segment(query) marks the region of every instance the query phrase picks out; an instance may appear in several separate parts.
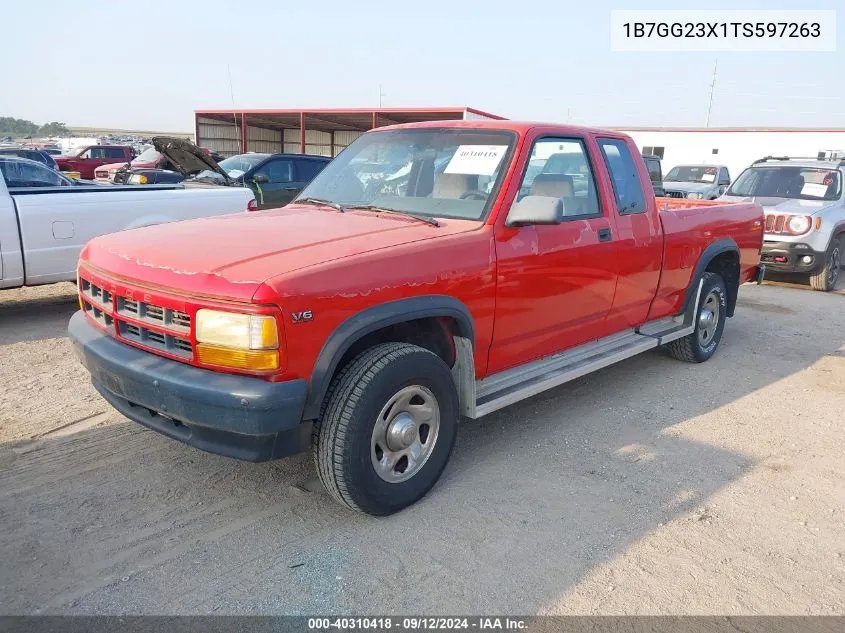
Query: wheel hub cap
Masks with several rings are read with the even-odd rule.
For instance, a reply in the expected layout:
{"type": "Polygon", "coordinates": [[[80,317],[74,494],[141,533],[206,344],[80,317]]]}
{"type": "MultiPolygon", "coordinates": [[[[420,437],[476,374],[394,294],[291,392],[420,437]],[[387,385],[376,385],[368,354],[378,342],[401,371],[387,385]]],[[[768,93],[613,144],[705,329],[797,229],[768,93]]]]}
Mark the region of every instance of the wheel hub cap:
{"type": "Polygon", "coordinates": [[[720,316],[721,302],[720,295],[714,291],[710,291],[705,298],[699,313],[697,330],[700,344],[704,346],[709,345],[715,336],[720,316]]]}
{"type": "Polygon", "coordinates": [[[400,451],[411,446],[417,437],[417,426],[410,414],[403,412],[394,418],[389,427],[386,436],[386,440],[389,448],[394,451],[400,451]]]}
{"type": "Polygon", "coordinates": [[[431,456],[438,438],[440,417],[439,405],[432,391],[422,385],[412,385],[402,389],[390,397],[379,413],[374,425],[371,441],[371,462],[376,473],[381,479],[390,483],[399,483],[409,479],[419,472],[431,456]]]}

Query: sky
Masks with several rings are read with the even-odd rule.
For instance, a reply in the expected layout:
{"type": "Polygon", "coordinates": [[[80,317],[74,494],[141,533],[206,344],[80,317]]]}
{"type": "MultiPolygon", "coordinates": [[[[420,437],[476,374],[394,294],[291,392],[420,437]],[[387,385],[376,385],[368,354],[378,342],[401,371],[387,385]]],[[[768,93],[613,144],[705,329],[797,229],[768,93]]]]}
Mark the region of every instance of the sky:
{"type": "Polygon", "coordinates": [[[714,63],[719,58],[710,126],[770,126],[845,127],[845,32],[841,0],[821,0],[803,8],[839,9],[836,53],[630,53],[610,51],[610,9],[796,9],[800,3],[769,0],[762,2],[661,2],[534,0],[423,0],[218,1],[189,2],[149,0],[141,2],[87,0],[71,3],[54,0],[1,0],[3,54],[0,58],[0,114],[41,122],[60,121],[70,125],[191,132],[195,108],[377,107],[381,90],[383,107],[469,106],[511,118],[602,126],[704,126],[714,63]]]}

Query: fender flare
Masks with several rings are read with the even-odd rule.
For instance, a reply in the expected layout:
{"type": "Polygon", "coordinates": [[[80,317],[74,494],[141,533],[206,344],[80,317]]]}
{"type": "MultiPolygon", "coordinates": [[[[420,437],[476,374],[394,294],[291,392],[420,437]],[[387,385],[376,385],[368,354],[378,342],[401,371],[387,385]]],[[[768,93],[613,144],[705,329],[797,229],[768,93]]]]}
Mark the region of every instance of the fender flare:
{"type": "Polygon", "coordinates": [[[828,242],[826,249],[830,248],[831,241],[835,238],[840,237],[845,234],[845,221],[840,221],[835,224],[831,232],[831,236],[828,242]]]}
{"type": "MultiPolygon", "coordinates": [[[[739,260],[740,252],[738,245],[732,238],[724,238],[715,241],[706,247],[699,258],[686,291],[680,314],[684,314],[695,299],[696,292],[698,291],[699,283],[708,266],[717,256],[727,252],[735,252],[739,260]]],[[[737,299],[737,291],[727,288],[728,295],[727,315],[732,317],[737,299]]]]}
{"type": "Polygon", "coordinates": [[[433,317],[449,317],[456,320],[459,330],[458,335],[474,343],[474,329],[472,317],[466,305],[452,297],[441,295],[429,295],[396,300],[370,307],[344,320],[327,338],[316,360],[309,383],[309,390],[302,419],[316,419],[319,415],[320,407],[340,361],[353,344],[368,334],[389,326],[417,319],[433,317]]]}

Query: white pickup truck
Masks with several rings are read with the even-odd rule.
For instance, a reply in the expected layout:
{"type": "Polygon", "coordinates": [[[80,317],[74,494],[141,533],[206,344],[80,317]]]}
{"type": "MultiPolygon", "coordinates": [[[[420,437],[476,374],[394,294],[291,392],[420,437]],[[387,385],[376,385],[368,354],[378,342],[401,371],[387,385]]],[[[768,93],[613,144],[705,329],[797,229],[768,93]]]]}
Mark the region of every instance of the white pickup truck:
{"type": "Polygon", "coordinates": [[[144,226],[194,218],[241,212],[256,208],[253,190],[242,187],[186,187],[182,184],[146,186],[61,186],[17,187],[6,178],[0,178],[0,289],[75,280],[78,257],[83,246],[91,239],[101,235],[144,226]]]}

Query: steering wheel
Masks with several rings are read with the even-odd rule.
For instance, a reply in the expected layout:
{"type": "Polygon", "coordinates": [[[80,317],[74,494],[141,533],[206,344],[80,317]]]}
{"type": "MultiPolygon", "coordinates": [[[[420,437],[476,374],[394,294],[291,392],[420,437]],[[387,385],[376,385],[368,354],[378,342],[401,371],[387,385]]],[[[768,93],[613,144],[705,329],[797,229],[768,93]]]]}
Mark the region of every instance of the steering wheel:
{"type": "Polygon", "coordinates": [[[470,199],[481,200],[487,200],[488,194],[482,191],[477,189],[473,189],[466,192],[459,196],[459,199],[464,200],[470,199]]]}

